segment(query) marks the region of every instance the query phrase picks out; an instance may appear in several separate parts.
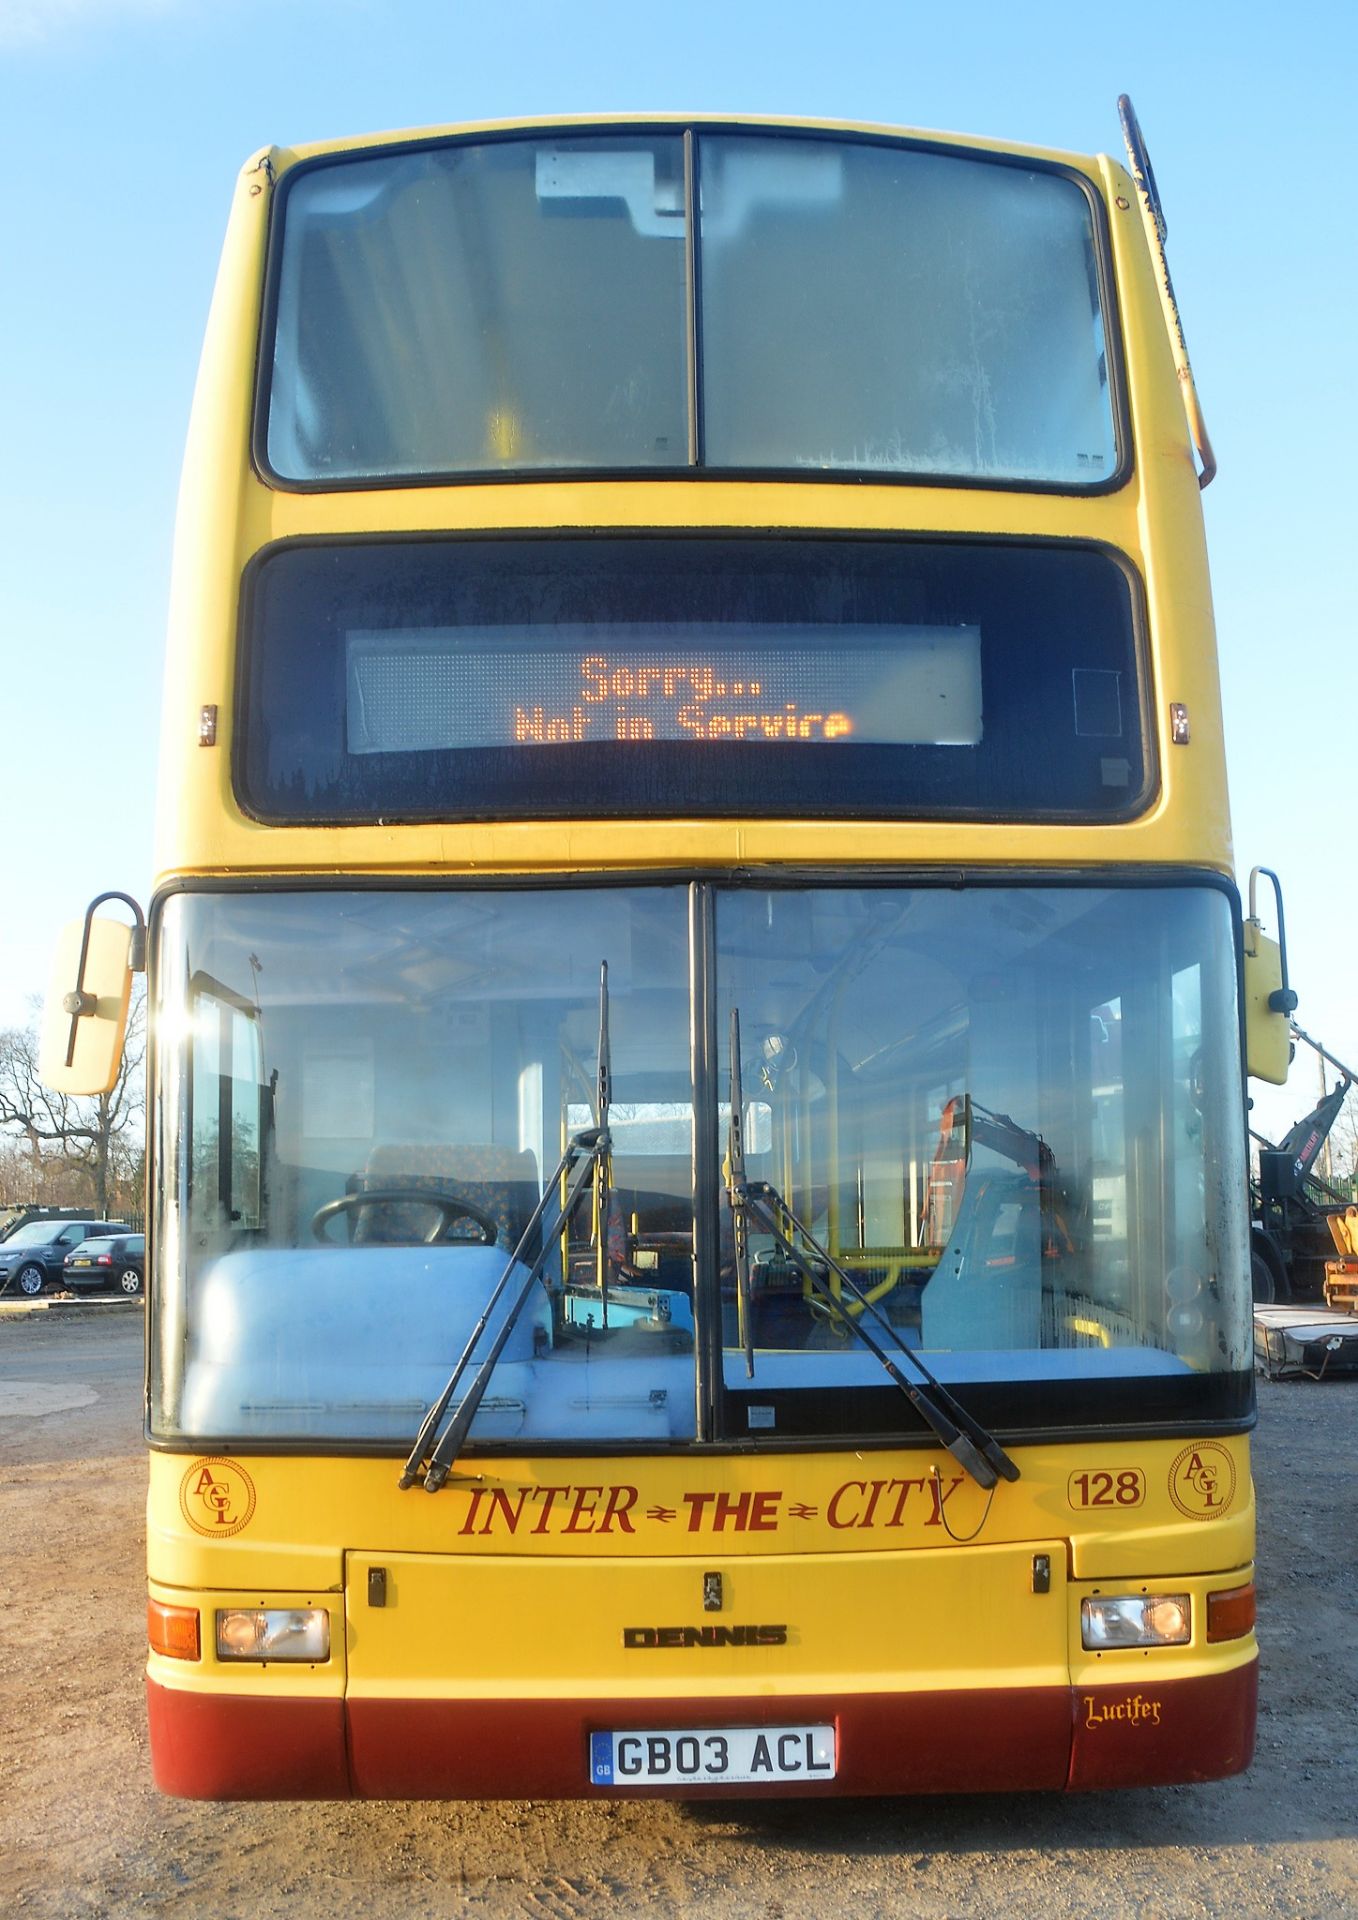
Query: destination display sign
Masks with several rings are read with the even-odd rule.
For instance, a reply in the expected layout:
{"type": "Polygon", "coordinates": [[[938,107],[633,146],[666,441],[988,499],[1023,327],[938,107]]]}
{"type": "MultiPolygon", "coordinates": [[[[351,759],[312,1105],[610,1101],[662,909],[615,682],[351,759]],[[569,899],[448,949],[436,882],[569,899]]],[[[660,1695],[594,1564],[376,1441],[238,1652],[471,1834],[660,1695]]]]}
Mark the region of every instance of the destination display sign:
{"type": "Polygon", "coordinates": [[[350,754],[655,742],[976,746],[982,736],[981,635],[977,626],[760,625],[711,623],[350,630],[346,637],[346,745],[350,754]]]}

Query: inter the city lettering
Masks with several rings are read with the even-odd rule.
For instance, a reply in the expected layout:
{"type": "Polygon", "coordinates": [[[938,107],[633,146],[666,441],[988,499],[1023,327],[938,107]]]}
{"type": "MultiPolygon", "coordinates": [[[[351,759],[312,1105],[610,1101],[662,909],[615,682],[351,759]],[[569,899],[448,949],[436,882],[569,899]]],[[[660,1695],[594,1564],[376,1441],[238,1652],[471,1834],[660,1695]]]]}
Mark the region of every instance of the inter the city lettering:
{"type": "Polygon", "coordinates": [[[945,1483],[935,1476],[845,1482],[835,1490],[826,1506],[826,1522],[834,1530],[898,1529],[906,1525],[907,1515],[914,1519],[920,1506],[928,1507],[921,1524],[929,1526],[943,1526],[945,1502],[962,1482],[960,1474],[945,1483]]]}
{"type": "Polygon", "coordinates": [[[845,1480],[832,1491],[823,1505],[789,1497],[783,1489],[688,1490],[671,1497],[674,1505],[654,1503],[643,1508],[641,1490],[634,1483],[547,1484],[535,1486],[481,1486],[469,1490],[458,1532],[463,1536],[636,1536],[640,1519],[698,1536],[775,1534],[786,1522],[823,1520],[831,1531],[896,1531],[909,1527],[944,1527],[946,1503],[963,1483],[961,1474],[947,1479],[934,1475],[845,1480]]]}
{"type": "Polygon", "coordinates": [[[637,1486],[627,1484],[599,1485],[548,1485],[510,1490],[494,1487],[472,1489],[459,1533],[463,1535],[560,1533],[570,1535],[634,1534],[636,1530],[630,1514],[640,1496],[637,1486]]]}

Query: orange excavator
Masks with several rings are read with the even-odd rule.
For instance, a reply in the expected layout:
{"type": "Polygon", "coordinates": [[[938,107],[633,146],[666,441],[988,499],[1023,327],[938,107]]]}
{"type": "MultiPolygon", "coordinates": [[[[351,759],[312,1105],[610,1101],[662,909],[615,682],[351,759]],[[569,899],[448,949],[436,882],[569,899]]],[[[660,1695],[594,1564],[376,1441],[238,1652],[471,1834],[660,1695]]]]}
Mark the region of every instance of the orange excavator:
{"type": "MultiPolygon", "coordinates": [[[[1318,1160],[1358,1075],[1294,1023],[1293,1038],[1310,1047],[1340,1078],[1276,1145],[1256,1133],[1259,1174],[1251,1190],[1251,1249],[1255,1303],[1284,1302],[1291,1299],[1329,1298],[1331,1280],[1358,1286],[1358,1210],[1316,1174],[1318,1160]]],[[[1356,1296],[1345,1295],[1345,1305],[1356,1296]]]]}
{"type": "Polygon", "coordinates": [[[1343,1308],[1352,1313],[1358,1313],[1358,1205],[1350,1204],[1341,1212],[1332,1212],[1326,1217],[1338,1257],[1325,1263],[1324,1295],[1327,1305],[1343,1308]]]}
{"type": "Polygon", "coordinates": [[[1055,1155],[1041,1136],[1017,1123],[1011,1116],[987,1109],[966,1093],[951,1098],[942,1109],[939,1138],[930,1170],[924,1225],[925,1244],[943,1247],[957,1218],[973,1150],[982,1146],[1015,1163],[1028,1177],[1041,1198],[1043,1259],[1055,1259],[1076,1251],[1066,1218],[1070,1199],[1057,1180],[1055,1155]]]}

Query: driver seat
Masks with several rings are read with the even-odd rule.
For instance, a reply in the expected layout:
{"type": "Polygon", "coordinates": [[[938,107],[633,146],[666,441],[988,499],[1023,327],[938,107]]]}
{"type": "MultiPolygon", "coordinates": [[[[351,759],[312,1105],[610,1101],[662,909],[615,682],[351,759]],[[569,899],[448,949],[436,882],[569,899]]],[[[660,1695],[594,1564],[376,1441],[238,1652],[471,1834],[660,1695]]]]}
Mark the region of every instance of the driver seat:
{"type": "MultiPolygon", "coordinates": [[[[496,1245],[508,1253],[515,1249],[540,1195],[536,1158],[531,1152],[494,1144],[407,1144],[383,1145],[372,1150],[363,1170],[350,1177],[346,1190],[355,1193],[399,1187],[464,1198],[490,1216],[496,1227],[496,1245]]],[[[354,1243],[389,1244],[423,1240],[437,1218],[436,1210],[413,1199],[381,1203],[357,1212],[353,1232],[354,1243]]],[[[481,1243],[481,1231],[472,1220],[456,1221],[441,1244],[481,1243]]]]}

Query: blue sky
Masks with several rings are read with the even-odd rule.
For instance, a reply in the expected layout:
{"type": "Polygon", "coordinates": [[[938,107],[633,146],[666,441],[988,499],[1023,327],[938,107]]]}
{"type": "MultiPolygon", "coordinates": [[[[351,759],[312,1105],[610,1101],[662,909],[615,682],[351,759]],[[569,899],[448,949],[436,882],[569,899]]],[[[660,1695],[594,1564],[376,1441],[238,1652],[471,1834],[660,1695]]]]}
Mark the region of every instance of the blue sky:
{"type": "MultiPolygon", "coordinates": [[[[1131,92],[1147,134],[1169,216],[1171,261],[1221,475],[1205,497],[1223,663],[1238,863],[1274,865],[1286,881],[1289,943],[1303,1026],[1358,1064],[1358,884],[1352,802],[1358,710],[1351,579],[1355,534],[1350,452],[1358,440],[1353,344],[1358,277],[1350,187],[1352,87],[1358,68],[1358,8],[1332,0],[1297,8],[1154,1],[1126,11],[1054,3],[917,5],[914,0],[695,0],[662,9],[608,0],[275,0],[266,11],[215,0],[0,0],[0,119],[7,131],[0,406],[6,451],[0,524],[0,690],[6,773],[0,831],[8,910],[0,955],[0,1026],[18,1022],[43,986],[56,929],[104,887],[149,892],[157,710],[175,492],[198,349],[235,171],[257,146],[464,119],[581,110],[785,111],[985,134],[1082,151],[1119,151],[1116,94],[1131,92]]],[[[1280,1123],[1311,1103],[1317,1082],[1308,1056],[1281,1098],[1259,1108],[1280,1123]]]]}

